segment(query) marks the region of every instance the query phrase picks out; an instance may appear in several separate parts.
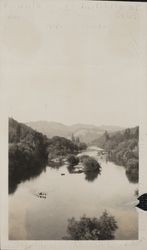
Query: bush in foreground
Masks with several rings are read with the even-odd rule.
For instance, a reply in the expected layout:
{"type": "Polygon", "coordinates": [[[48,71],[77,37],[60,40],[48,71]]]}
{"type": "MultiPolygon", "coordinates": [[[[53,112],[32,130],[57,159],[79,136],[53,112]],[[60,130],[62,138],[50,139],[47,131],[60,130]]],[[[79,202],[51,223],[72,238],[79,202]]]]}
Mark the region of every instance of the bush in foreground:
{"type": "Polygon", "coordinates": [[[69,219],[68,222],[67,232],[69,236],[65,237],[64,238],[64,239],[73,240],[112,240],[115,238],[114,234],[117,228],[118,228],[117,223],[114,217],[108,214],[107,211],[104,211],[100,218],[91,218],[84,216],[83,215],[79,221],[74,218],[69,219]]]}

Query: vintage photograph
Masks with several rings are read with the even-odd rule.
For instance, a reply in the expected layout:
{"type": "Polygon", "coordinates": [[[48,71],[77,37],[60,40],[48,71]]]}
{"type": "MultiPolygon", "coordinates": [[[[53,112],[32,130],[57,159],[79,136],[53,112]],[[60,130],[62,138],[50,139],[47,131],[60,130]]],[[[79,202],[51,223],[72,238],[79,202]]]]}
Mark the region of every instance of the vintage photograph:
{"type": "Polygon", "coordinates": [[[139,194],[139,77],[138,69],[140,64],[140,16],[137,8],[127,6],[106,8],[94,3],[76,3],[70,2],[63,5],[52,3],[44,5],[44,0],[41,7],[40,2],[32,6],[25,3],[22,8],[19,4],[11,6],[11,11],[4,15],[2,35],[3,59],[4,63],[3,74],[3,84],[8,102],[8,237],[10,241],[47,240],[80,240],[138,240],[138,213],[136,207],[139,194]]]}
{"type": "MultiPolygon", "coordinates": [[[[137,224],[138,218],[134,201],[138,193],[138,136],[139,130],[137,126],[129,128],[123,128],[111,125],[99,126],[79,123],[69,126],[57,122],[43,121],[30,122],[26,124],[20,123],[11,117],[9,120],[9,237],[13,240],[21,239],[46,240],[90,240],[137,239],[138,235],[138,229],[137,224]]],[[[76,109],[71,112],[77,112],[76,109]]]]}

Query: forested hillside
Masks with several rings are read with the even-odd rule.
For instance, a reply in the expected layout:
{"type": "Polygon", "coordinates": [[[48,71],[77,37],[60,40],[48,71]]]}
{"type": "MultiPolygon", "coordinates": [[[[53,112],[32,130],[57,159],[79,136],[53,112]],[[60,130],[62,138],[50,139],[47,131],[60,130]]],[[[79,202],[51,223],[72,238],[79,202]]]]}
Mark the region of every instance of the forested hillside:
{"type": "MultiPolygon", "coordinates": [[[[48,142],[48,138],[40,133],[38,132],[37,132],[24,124],[20,123],[15,120],[11,118],[9,120],[9,145],[11,150],[14,146],[16,149],[16,146],[19,150],[24,149],[25,153],[28,153],[28,156],[31,152],[34,154],[42,155],[43,157],[47,155],[46,147],[47,147],[48,142]],[[28,149],[28,152],[27,151],[28,149]]],[[[10,153],[12,152],[10,149],[10,153]]]]}
{"type": "Polygon", "coordinates": [[[42,135],[42,134],[37,132],[25,125],[14,120],[14,119],[10,118],[9,121],[9,193],[14,192],[17,186],[17,185],[20,181],[28,179],[41,173],[41,171],[45,168],[47,159],[47,150],[48,141],[47,137],[42,135]]]}
{"type": "Polygon", "coordinates": [[[123,131],[111,134],[110,134],[106,131],[103,136],[98,139],[98,140],[94,142],[98,144],[96,145],[104,149],[108,154],[108,160],[112,161],[119,165],[125,166],[126,168],[126,173],[128,176],[128,178],[130,178],[134,179],[134,183],[138,181],[138,176],[139,156],[139,147],[138,143],[139,139],[139,127],[134,127],[136,128],[129,128],[123,131]]]}
{"type": "Polygon", "coordinates": [[[9,122],[9,192],[13,192],[17,186],[17,185],[21,180],[25,180],[41,173],[45,168],[49,161],[60,157],[60,159],[70,154],[76,154],[83,148],[80,146],[86,146],[79,142],[79,145],[75,144],[71,141],[65,138],[57,136],[49,139],[45,136],[22,123],[20,123],[10,117],[9,122]]]}

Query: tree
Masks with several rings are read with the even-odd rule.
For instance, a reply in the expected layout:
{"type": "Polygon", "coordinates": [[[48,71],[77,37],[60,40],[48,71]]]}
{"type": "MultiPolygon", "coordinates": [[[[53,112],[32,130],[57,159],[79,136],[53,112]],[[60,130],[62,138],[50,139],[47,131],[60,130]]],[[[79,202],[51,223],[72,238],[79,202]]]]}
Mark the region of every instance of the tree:
{"type": "Polygon", "coordinates": [[[81,141],[78,145],[78,147],[80,151],[88,149],[87,148],[87,144],[82,142],[81,141]]]}
{"type": "Polygon", "coordinates": [[[73,134],[72,133],[72,138],[71,139],[74,144],[76,141],[76,140],[73,134]]]}
{"type": "Polygon", "coordinates": [[[129,180],[129,181],[136,182],[138,181],[138,176],[139,148],[138,144],[139,138],[139,127],[135,127],[133,128],[128,128],[124,130],[115,133],[111,133],[109,137],[106,130],[102,137],[100,137],[98,142],[98,146],[103,148],[108,154],[107,155],[107,159],[110,161],[114,162],[118,165],[120,165],[126,167],[126,174],[129,180]]]}
{"type": "Polygon", "coordinates": [[[101,171],[101,167],[100,165],[96,160],[96,159],[87,155],[82,155],[84,156],[81,156],[80,160],[84,166],[84,171],[86,172],[90,171],[94,171],[98,170],[99,172],[101,171]]]}
{"type": "Polygon", "coordinates": [[[100,218],[93,217],[95,218],[90,218],[85,216],[85,215],[81,217],[79,221],[74,219],[74,217],[68,220],[67,234],[70,236],[64,237],[64,239],[77,240],[110,240],[114,239],[114,234],[117,228],[118,228],[117,223],[114,217],[108,214],[105,210],[100,218]]]}
{"type": "Polygon", "coordinates": [[[107,131],[106,130],[104,134],[105,138],[105,141],[108,141],[110,137],[107,131]]]}
{"type": "Polygon", "coordinates": [[[69,155],[67,158],[67,160],[70,165],[70,166],[74,166],[78,164],[79,162],[79,158],[74,155],[69,155]]]}
{"type": "Polygon", "coordinates": [[[127,139],[129,139],[131,135],[131,130],[128,128],[127,128],[124,133],[124,137],[127,139]]]}
{"type": "Polygon", "coordinates": [[[76,137],[75,141],[76,139],[76,144],[79,145],[80,143],[80,139],[81,138],[77,137],[76,137]]]}
{"type": "Polygon", "coordinates": [[[99,238],[102,240],[110,240],[114,239],[114,233],[117,228],[118,228],[117,223],[114,217],[110,215],[109,215],[107,211],[104,211],[104,212],[100,218],[99,219],[99,225],[100,229],[99,238]]]}

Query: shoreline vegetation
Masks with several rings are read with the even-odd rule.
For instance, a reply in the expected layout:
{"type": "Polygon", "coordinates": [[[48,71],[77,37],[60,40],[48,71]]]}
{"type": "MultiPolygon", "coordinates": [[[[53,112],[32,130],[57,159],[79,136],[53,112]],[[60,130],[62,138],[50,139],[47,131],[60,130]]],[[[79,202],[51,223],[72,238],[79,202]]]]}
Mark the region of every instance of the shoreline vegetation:
{"type": "MultiPolygon", "coordinates": [[[[58,168],[68,162],[68,171],[71,173],[80,173],[84,172],[86,174],[90,169],[89,177],[92,176],[89,179],[87,173],[87,180],[92,180],[96,174],[101,174],[101,168],[95,159],[86,155],[78,157],[78,154],[86,149],[87,147],[86,143],[80,142],[80,139],[72,134],[70,140],[63,137],[55,136],[51,138],[48,138],[44,135],[36,131],[24,124],[20,123],[9,117],[9,193],[13,193],[16,189],[19,182],[38,176],[43,170],[45,171],[47,165],[54,168],[58,168]]],[[[106,159],[126,168],[126,175],[129,181],[133,183],[137,183],[139,178],[138,176],[139,168],[138,144],[139,136],[139,126],[131,129],[128,129],[110,134],[106,131],[103,135],[94,141],[93,140],[93,145],[103,148],[106,153],[106,159]]]]}
{"type": "Polygon", "coordinates": [[[97,139],[97,140],[93,141],[94,144],[104,149],[107,153],[107,160],[113,162],[118,165],[123,166],[126,168],[126,174],[130,182],[135,183],[137,183],[139,179],[139,144],[138,146],[139,138],[139,127],[135,127],[133,128],[129,128],[125,130],[117,132],[111,134],[106,131],[105,131],[104,135],[97,139]]]}
{"type": "Polygon", "coordinates": [[[77,174],[84,173],[85,175],[85,180],[90,181],[88,182],[93,182],[101,172],[101,167],[99,163],[95,160],[96,159],[87,155],[78,156],[70,155],[69,155],[67,159],[68,164],[67,168],[69,173],[72,174],[77,174]]]}
{"type": "MultiPolygon", "coordinates": [[[[87,146],[85,143],[81,142],[79,138],[71,134],[71,140],[63,137],[55,136],[50,138],[36,131],[24,124],[20,123],[9,117],[9,195],[15,192],[19,183],[36,177],[41,174],[42,171],[46,171],[46,167],[48,166],[52,168],[58,168],[66,164],[68,172],[71,174],[77,174],[84,173],[87,181],[92,182],[100,174],[102,169],[99,163],[95,158],[80,152],[86,152],[87,146]]],[[[130,182],[134,183],[138,182],[138,150],[139,128],[138,127],[131,129],[126,129],[125,131],[117,132],[110,134],[106,131],[102,136],[92,143],[103,150],[97,153],[101,156],[105,152],[106,156],[106,160],[111,161],[126,168],[126,174],[130,182]]],[[[98,218],[90,218],[84,215],[78,220],[72,218],[68,220],[67,232],[67,236],[63,237],[63,239],[70,240],[111,240],[115,238],[115,232],[118,228],[117,222],[113,216],[109,215],[107,211],[104,211],[102,215],[98,218]]]]}
{"type": "Polygon", "coordinates": [[[44,135],[36,131],[24,124],[20,123],[13,119],[9,117],[9,193],[13,193],[16,189],[18,184],[22,181],[24,181],[37,176],[45,169],[47,165],[54,167],[59,167],[63,165],[67,157],[71,154],[76,155],[83,150],[84,150],[88,147],[85,143],[81,143],[79,139],[76,139],[74,142],[70,140],[63,137],[55,136],[51,138],[48,138],[44,135]]]}

